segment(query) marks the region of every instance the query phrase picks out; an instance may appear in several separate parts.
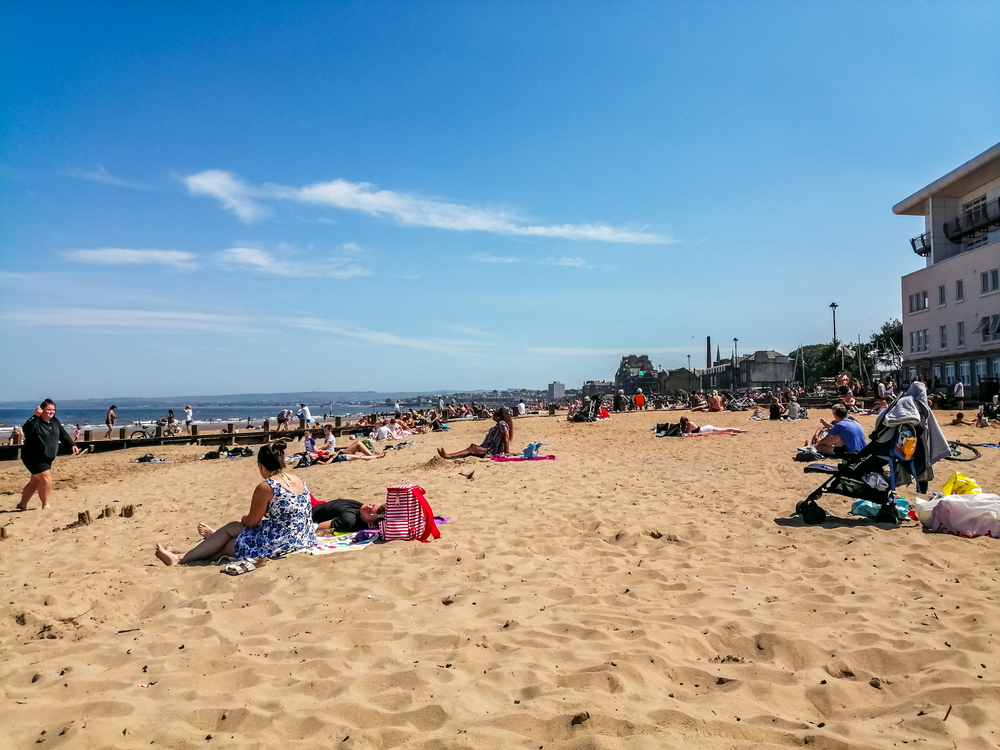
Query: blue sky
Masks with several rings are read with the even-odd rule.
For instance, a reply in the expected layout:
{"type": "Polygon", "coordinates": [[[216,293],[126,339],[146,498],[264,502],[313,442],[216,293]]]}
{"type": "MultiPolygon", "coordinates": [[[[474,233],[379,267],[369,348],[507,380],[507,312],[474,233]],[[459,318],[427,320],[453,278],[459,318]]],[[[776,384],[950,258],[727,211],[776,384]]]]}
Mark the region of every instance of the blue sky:
{"type": "Polygon", "coordinates": [[[922,231],[922,218],[893,216],[890,206],[997,142],[998,88],[988,83],[1000,68],[1000,5],[993,2],[333,3],[23,3],[1,0],[0,10],[0,400],[355,389],[400,390],[529,387],[611,378],[621,354],[646,353],[661,367],[703,362],[706,334],[724,350],[789,349],[831,338],[830,302],[837,301],[840,338],[865,337],[900,311],[899,277],[921,266],[906,240],[922,231]]]}

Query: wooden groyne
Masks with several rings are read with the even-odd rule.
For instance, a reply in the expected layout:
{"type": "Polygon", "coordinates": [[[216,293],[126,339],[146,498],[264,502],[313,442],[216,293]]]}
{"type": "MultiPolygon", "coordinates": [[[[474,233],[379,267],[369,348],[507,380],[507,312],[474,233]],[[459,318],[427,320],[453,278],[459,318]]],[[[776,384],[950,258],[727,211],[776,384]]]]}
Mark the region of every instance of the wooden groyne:
{"type": "MultiPolygon", "coordinates": [[[[117,438],[93,440],[92,430],[85,431],[83,439],[75,442],[81,450],[87,449],[91,454],[135,448],[153,448],[163,446],[185,445],[216,446],[260,445],[273,440],[284,439],[291,441],[302,440],[306,429],[312,431],[318,442],[322,439],[323,429],[320,423],[311,428],[305,427],[304,420],[300,420],[300,427],[280,431],[269,429],[269,423],[265,422],[264,428],[238,431],[234,422],[227,424],[224,430],[203,432],[205,425],[192,426],[192,435],[169,437],[163,435],[161,426],[156,428],[157,435],[149,438],[132,438],[125,435],[135,431],[130,428],[119,428],[117,438]]],[[[339,417],[330,422],[334,436],[340,437],[346,434],[369,436],[373,427],[365,425],[342,425],[339,417]]],[[[19,460],[22,444],[0,446],[0,461],[19,460]]],[[[60,446],[59,455],[68,455],[70,451],[60,446]]]]}

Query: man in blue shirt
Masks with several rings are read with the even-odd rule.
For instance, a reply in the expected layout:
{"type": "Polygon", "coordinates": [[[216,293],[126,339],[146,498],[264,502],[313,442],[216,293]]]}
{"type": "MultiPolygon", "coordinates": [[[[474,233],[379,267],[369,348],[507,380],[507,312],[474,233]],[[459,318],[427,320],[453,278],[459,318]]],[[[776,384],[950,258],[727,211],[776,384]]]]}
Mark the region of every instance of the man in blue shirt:
{"type": "Polygon", "coordinates": [[[812,443],[821,454],[832,456],[843,456],[849,453],[856,453],[865,447],[867,443],[862,426],[856,421],[848,416],[846,407],[838,404],[833,410],[833,423],[820,419],[821,427],[813,437],[812,443]],[[825,436],[820,437],[825,430],[825,436]]]}

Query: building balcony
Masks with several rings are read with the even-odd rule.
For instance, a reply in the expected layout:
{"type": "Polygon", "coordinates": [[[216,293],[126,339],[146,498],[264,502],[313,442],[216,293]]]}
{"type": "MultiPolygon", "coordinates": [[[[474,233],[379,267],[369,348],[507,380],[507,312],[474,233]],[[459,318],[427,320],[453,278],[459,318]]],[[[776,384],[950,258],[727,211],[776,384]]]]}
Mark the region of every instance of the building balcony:
{"type": "Polygon", "coordinates": [[[910,239],[910,243],[912,248],[915,253],[922,257],[926,257],[930,255],[932,249],[931,247],[930,234],[926,232],[918,236],[910,239]]]}
{"type": "Polygon", "coordinates": [[[946,237],[952,242],[959,243],[982,232],[1000,228],[1000,198],[978,206],[952,221],[944,223],[943,230],[946,237]]]}

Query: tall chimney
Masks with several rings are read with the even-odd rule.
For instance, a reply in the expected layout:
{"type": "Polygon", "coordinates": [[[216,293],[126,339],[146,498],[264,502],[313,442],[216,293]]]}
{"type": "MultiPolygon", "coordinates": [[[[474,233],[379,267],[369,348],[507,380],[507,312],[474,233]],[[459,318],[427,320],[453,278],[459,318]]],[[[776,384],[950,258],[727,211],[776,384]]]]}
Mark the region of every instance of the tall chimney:
{"type": "Polygon", "coordinates": [[[707,336],[707,343],[706,368],[711,368],[712,366],[711,340],[711,336],[707,336]]]}

